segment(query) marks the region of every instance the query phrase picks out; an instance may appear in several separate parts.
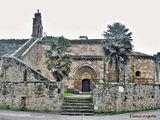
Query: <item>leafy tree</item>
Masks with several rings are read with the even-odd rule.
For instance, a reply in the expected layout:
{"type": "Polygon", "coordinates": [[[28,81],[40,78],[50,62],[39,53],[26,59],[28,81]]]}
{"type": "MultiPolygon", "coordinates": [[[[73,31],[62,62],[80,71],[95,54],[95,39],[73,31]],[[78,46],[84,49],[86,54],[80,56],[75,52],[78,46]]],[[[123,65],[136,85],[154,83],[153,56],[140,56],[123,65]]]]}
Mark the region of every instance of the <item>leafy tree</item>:
{"type": "MultiPolygon", "coordinates": [[[[116,77],[116,82],[120,83],[119,82],[120,66],[121,65],[125,65],[127,64],[129,60],[130,52],[131,52],[133,47],[131,43],[132,39],[131,34],[132,36],[132,32],[129,32],[129,29],[126,28],[125,25],[120,24],[122,23],[115,23],[112,25],[108,25],[108,30],[103,33],[104,39],[102,42],[102,50],[103,50],[105,55],[104,62],[108,61],[110,64],[111,65],[112,65],[112,61],[116,62],[115,63],[116,77]]],[[[106,70],[106,66],[104,66],[104,70],[106,70]]],[[[103,71],[105,72],[104,74],[107,72],[103,71]]]]}
{"type": "Polygon", "coordinates": [[[50,46],[50,49],[48,50],[46,50],[46,57],[48,58],[46,62],[47,63],[47,67],[48,69],[53,71],[53,75],[56,80],[58,81],[62,81],[62,79],[66,76],[68,76],[71,70],[70,71],[71,67],[71,55],[69,53],[72,51],[68,48],[72,46],[71,45],[70,41],[62,36],[57,39],[51,40],[48,45],[50,46]]]}

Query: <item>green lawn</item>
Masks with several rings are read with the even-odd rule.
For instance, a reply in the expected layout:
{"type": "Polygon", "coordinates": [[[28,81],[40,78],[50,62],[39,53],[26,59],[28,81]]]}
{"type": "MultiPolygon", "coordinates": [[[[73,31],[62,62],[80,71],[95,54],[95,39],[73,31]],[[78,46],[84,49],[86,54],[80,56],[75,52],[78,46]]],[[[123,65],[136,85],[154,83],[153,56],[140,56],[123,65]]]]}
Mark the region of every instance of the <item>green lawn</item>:
{"type": "Polygon", "coordinates": [[[64,95],[64,97],[71,96],[75,95],[72,93],[65,92],[64,95]]]}

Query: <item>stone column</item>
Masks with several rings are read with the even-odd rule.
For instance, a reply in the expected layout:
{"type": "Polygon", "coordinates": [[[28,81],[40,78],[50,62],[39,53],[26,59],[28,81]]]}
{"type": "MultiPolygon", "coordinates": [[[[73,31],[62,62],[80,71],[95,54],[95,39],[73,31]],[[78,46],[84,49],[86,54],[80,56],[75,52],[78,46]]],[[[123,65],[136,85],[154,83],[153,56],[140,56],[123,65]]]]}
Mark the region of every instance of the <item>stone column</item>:
{"type": "Polygon", "coordinates": [[[156,75],[156,84],[159,84],[160,82],[160,52],[158,52],[157,55],[154,55],[155,59],[155,63],[156,75]]]}
{"type": "Polygon", "coordinates": [[[125,83],[131,83],[131,66],[130,61],[128,64],[124,66],[124,67],[125,73],[124,71],[125,77],[125,83]]]}

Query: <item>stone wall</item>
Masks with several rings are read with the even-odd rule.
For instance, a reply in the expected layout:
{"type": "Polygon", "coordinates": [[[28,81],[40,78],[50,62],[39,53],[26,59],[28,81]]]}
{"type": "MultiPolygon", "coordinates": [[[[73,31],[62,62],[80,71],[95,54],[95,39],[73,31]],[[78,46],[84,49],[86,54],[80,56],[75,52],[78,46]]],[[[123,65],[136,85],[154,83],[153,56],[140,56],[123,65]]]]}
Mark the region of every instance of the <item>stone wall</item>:
{"type": "Polygon", "coordinates": [[[71,56],[72,55],[94,55],[92,56],[99,55],[97,56],[102,55],[103,55],[103,50],[102,52],[101,44],[72,44],[71,50],[72,50],[71,56]]]}
{"type": "MultiPolygon", "coordinates": [[[[3,55],[6,54],[12,54],[24,44],[29,40],[27,39],[1,39],[0,42],[0,73],[1,75],[2,64],[1,60],[3,55]]],[[[1,76],[0,78],[1,80],[1,76]]]]}
{"type": "Polygon", "coordinates": [[[4,107],[8,106],[12,109],[25,110],[25,109],[29,110],[38,111],[42,111],[46,109],[57,112],[58,111],[60,111],[63,99],[63,85],[62,83],[44,82],[37,82],[39,81],[31,82],[11,82],[8,81],[4,82],[0,82],[0,89],[1,87],[0,94],[0,107],[4,107]]]}
{"type": "Polygon", "coordinates": [[[39,72],[35,70],[31,67],[27,65],[22,61],[16,58],[17,57],[7,56],[7,55],[2,58],[2,69],[1,76],[2,76],[4,81],[12,81],[16,82],[25,81],[48,81],[50,80],[40,74],[39,72]]]}
{"type": "Polygon", "coordinates": [[[41,44],[40,42],[38,45],[38,50],[37,48],[38,52],[37,57],[38,55],[37,63],[34,64],[37,64],[37,69],[40,70],[42,75],[46,77],[52,81],[55,81],[54,77],[52,75],[51,70],[50,72],[47,68],[47,64],[45,63],[47,59],[45,53],[45,51],[49,49],[49,48],[46,44],[48,43],[41,44]]]}
{"type": "MultiPolygon", "coordinates": [[[[82,56],[88,55],[93,56],[91,55],[95,56],[99,56],[103,55],[100,44],[91,44],[93,45],[85,44],[86,45],[82,44],[72,44],[71,51],[72,49],[71,55],[82,56]]],[[[38,58],[37,63],[34,64],[37,64],[37,70],[38,68],[41,72],[42,70],[42,75],[46,76],[49,79],[53,81],[55,81],[51,73],[51,71],[48,71],[47,66],[45,63],[45,62],[47,59],[45,55],[45,51],[49,49],[48,44],[47,46],[47,41],[39,41],[38,46],[38,55],[37,53],[38,58]]],[[[71,71],[69,75],[70,80],[75,78],[73,77],[77,68],[83,65],[84,64],[89,64],[87,65],[91,66],[97,70],[100,77],[102,77],[103,71],[103,61],[101,60],[73,60],[72,65],[71,71]]],[[[54,51],[53,54],[54,56],[54,51]]]]}
{"type": "Polygon", "coordinates": [[[152,58],[140,57],[132,56],[131,59],[130,63],[131,65],[131,72],[132,82],[134,83],[153,84],[155,83],[156,76],[156,72],[155,63],[153,59],[152,58]]]}
{"type": "MultiPolygon", "coordinates": [[[[101,78],[103,78],[103,60],[90,60],[92,59],[86,60],[77,60],[73,59],[72,62],[71,71],[68,78],[64,78],[62,82],[65,84],[65,90],[67,90],[69,88],[73,88],[73,89],[81,91],[82,89],[82,80],[86,78],[87,78],[92,82],[90,83],[96,82],[100,82],[101,78]],[[78,71],[81,70],[81,72],[80,73],[76,72],[78,71]],[[92,76],[92,77],[90,77],[88,76],[92,76]],[[97,76],[95,77],[93,77],[93,76],[97,76]]],[[[55,80],[52,75],[51,71],[48,70],[46,65],[45,62],[47,59],[45,55],[45,50],[48,50],[49,48],[46,41],[39,41],[38,48],[38,59],[36,65],[37,63],[37,69],[39,69],[41,71],[42,75],[46,77],[52,81],[56,81],[55,80]]],[[[100,45],[91,45],[73,44],[71,48],[72,52],[71,55],[83,56],[84,55],[93,55],[98,56],[102,55],[102,53],[100,45]]],[[[91,90],[92,90],[92,85],[90,86],[91,90]]],[[[54,56],[54,53],[53,54],[54,56]]]]}
{"type": "Polygon", "coordinates": [[[160,83],[160,52],[159,52],[155,55],[153,56],[155,56],[155,60],[156,70],[156,82],[159,83],[160,83]]]}
{"type": "Polygon", "coordinates": [[[97,84],[93,84],[93,96],[94,108],[96,112],[116,111],[120,111],[127,110],[127,111],[132,110],[142,110],[150,108],[160,108],[160,84],[133,84],[135,83],[123,85],[121,84],[105,84],[95,83],[97,84]]]}
{"type": "Polygon", "coordinates": [[[2,70],[0,80],[0,89],[1,87],[0,94],[0,107],[4,107],[9,105],[11,109],[22,109],[37,110],[41,111],[45,109],[48,109],[54,111],[60,111],[61,104],[62,104],[64,89],[63,83],[60,83],[52,82],[31,67],[27,65],[22,61],[15,57],[7,55],[4,55],[2,59],[2,70]]]}

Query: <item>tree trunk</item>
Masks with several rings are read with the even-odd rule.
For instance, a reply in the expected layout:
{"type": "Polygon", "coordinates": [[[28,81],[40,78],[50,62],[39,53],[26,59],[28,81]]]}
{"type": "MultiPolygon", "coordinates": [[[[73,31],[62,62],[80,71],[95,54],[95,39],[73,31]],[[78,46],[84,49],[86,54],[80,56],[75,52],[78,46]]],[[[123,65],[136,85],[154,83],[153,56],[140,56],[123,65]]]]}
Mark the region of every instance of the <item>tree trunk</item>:
{"type": "Polygon", "coordinates": [[[119,83],[119,64],[117,58],[115,62],[116,68],[116,82],[119,83]]]}
{"type": "Polygon", "coordinates": [[[124,78],[124,83],[125,85],[125,64],[123,64],[124,69],[123,67],[124,75],[123,77],[124,77],[123,80],[124,78]]]}
{"type": "Polygon", "coordinates": [[[103,82],[106,83],[106,55],[104,58],[104,72],[103,75],[104,73],[104,78],[103,82]]]}

